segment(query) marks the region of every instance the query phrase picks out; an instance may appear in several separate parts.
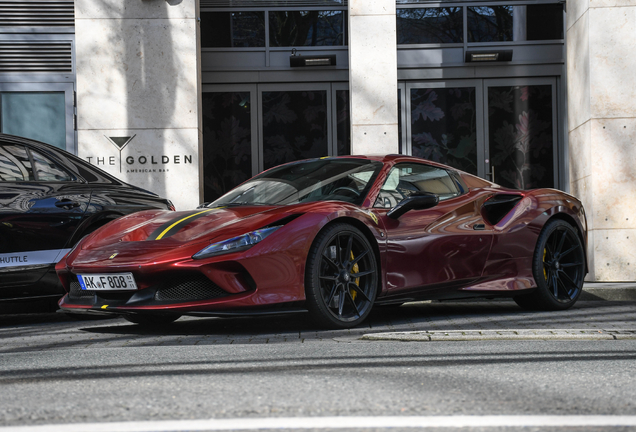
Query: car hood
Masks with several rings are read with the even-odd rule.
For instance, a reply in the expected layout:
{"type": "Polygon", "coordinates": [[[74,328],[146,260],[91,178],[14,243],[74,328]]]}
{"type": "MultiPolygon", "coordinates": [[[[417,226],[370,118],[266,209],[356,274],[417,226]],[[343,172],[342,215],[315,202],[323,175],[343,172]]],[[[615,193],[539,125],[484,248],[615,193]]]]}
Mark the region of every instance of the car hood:
{"type": "Polygon", "coordinates": [[[159,210],[142,211],[117,219],[97,231],[81,244],[81,250],[108,248],[124,249],[132,243],[136,243],[136,247],[143,245],[145,249],[161,249],[179,247],[185,244],[192,244],[200,242],[208,242],[215,239],[223,240],[265,227],[291,216],[296,216],[307,211],[307,205],[295,206],[250,206],[207,208],[178,212],[159,210]]]}

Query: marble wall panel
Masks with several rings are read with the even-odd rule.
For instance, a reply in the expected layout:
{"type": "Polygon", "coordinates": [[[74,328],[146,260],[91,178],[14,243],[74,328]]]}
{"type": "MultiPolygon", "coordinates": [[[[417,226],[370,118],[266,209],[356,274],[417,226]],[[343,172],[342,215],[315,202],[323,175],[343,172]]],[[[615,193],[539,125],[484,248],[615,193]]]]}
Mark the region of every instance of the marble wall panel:
{"type": "Polygon", "coordinates": [[[395,1],[387,0],[350,0],[349,5],[349,76],[351,119],[352,154],[377,153],[396,153],[399,147],[397,125],[397,62],[395,1]]]}
{"type": "Polygon", "coordinates": [[[351,26],[350,47],[350,83],[352,110],[352,124],[397,124],[397,59],[395,39],[395,16],[358,16],[350,18],[351,26]]]}
{"type": "Polygon", "coordinates": [[[591,121],[587,121],[575,129],[569,132],[568,142],[569,164],[569,177],[570,181],[575,181],[591,175],[591,166],[592,162],[591,157],[591,121]]]}
{"type": "Polygon", "coordinates": [[[80,144],[78,156],[124,181],[151,191],[171,200],[179,211],[194,208],[199,204],[199,176],[200,178],[198,139],[199,130],[195,129],[148,129],[142,130],[113,129],[109,130],[78,130],[78,137],[80,144]],[[121,151],[108,137],[131,137],[128,143],[121,151]]]}
{"type": "Polygon", "coordinates": [[[399,140],[397,124],[389,125],[352,125],[352,142],[356,143],[352,150],[352,154],[395,154],[399,152],[399,140]]]}
{"type": "Polygon", "coordinates": [[[566,29],[570,29],[574,23],[582,17],[584,13],[588,10],[589,6],[590,0],[567,0],[566,26],[566,29]]]}
{"type": "Polygon", "coordinates": [[[349,0],[349,12],[351,16],[356,15],[383,15],[388,14],[395,15],[396,11],[396,4],[395,0],[349,0]]]}
{"type": "Polygon", "coordinates": [[[592,188],[593,198],[594,224],[596,229],[613,229],[636,228],[636,168],[636,145],[636,119],[593,119],[591,123],[591,151],[593,163],[593,183],[592,188]]]}
{"type": "Polygon", "coordinates": [[[636,111],[636,88],[633,84],[634,72],[636,68],[636,57],[634,53],[634,29],[636,25],[636,6],[632,7],[598,8],[590,8],[588,13],[589,19],[590,61],[590,80],[591,94],[590,98],[591,116],[595,118],[603,118],[632,117],[636,111]]]}
{"type": "Polygon", "coordinates": [[[78,20],[76,26],[78,117],[79,129],[198,127],[198,87],[196,20],[147,20],[109,19],[105,20],[78,20]]]}
{"type": "Polygon", "coordinates": [[[587,253],[588,273],[585,278],[585,281],[597,281],[596,277],[595,258],[595,251],[594,244],[595,246],[594,237],[594,231],[588,231],[587,242],[587,253]]]}
{"type": "Polygon", "coordinates": [[[198,9],[199,0],[85,0],[75,0],[75,15],[76,19],[97,18],[130,18],[135,19],[146,18],[164,18],[179,19],[188,18],[195,19],[198,9]]]}
{"type": "Polygon", "coordinates": [[[636,6],[636,0],[588,0],[590,8],[598,8],[617,7],[636,6]]]}
{"type": "Polygon", "coordinates": [[[593,200],[592,188],[593,176],[588,176],[575,181],[570,182],[570,193],[582,201],[586,213],[587,227],[588,231],[594,229],[594,223],[593,200]]]}
{"type": "Polygon", "coordinates": [[[567,82],[568,96],[568,127],[571,132],[590,119],[591,115],[590,106],[590,61],[589,38],[589,13],[585,13],[567,32],[566,40],[567,44],[567,70],[568,78],[567,82]]]}
{"type": "Polygon", "coordinates": [[[597,230],[593,231],[594,241],[594,281],[616,282],[631,281],[636,280],[636,229],[614,229],[612,230],[597,230]]]}

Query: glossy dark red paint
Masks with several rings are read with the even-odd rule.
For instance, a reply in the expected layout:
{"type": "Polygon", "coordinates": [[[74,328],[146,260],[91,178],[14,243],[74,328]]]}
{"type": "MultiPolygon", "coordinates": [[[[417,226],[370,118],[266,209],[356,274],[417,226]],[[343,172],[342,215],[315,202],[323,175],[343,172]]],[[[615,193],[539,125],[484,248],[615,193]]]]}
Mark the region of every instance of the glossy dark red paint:
{"type": "Polygon", "coordinates": [[[143,211],[114,221],[88,236],[56,266],[58,274],[67,291],[75,274],[132,272],[141,292],[177,275],[203,275],[229,294],[225,297],[201,301],[120,303],[103,299],[92,302],[73,300],[67,294],[59,304],[65,310],[94,310],[123,313],[146,311],[176,311],[180,314],[234,310],[250,312],[275,307],[302,307],[305,296],[305,267],[312,242],[325,226],[336,221],[350,223],[362,230],[377,251],[381,277],[377,302],[405,299],[510,295],[536,286],[531,270],[532,258],[539,233],[548,220],[557,216],[576,226],[585,246],[587,229],[583,207],[576,198],[557,190],[541,189],[527,191],[509,190],[465,173],[459,173],[470,190],[462,195],[441,202],[433,208],[408,212],[396,220],[387,216],[388,209],[372,207],[391,167],[400,162],[423,163],[452,170],[442,165],[412,157],[394,155],[382,157],[353,157],[379,161],[384,164],[361,207],[338,201],[313,202],[282,206],[250,206],[215,209],[187,224],[176,234],[164,239],[148,241],[148,237],[160,227],[180,216],[184,217],[193,212],[143,211]],[[229,239],[276,223],[294,215],[298,216],[251,249],[204,259],[192,259],[193,255],[211,243],[229,239]],[[483,210],[483,203],[497,194],[519,195],[520,199],[511,211],[495,224],[490,223],[483,210]]]}

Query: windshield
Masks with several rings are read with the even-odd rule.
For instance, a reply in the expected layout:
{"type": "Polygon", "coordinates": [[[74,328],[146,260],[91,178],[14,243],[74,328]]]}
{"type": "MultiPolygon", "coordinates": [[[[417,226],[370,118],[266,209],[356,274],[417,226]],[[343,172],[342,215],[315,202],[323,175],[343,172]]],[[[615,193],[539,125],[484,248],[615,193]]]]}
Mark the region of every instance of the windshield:
{"type": "Polygon", "coordinates": [[[370,187],[382,166],[381,162],[358,159],[319,159],[288,164],[274,168],[257,176],[227,193],[209,205],[209,207],[240,205],[287,205],[305,202],[333,200],[344,201],[361,205],[370,187]]]}

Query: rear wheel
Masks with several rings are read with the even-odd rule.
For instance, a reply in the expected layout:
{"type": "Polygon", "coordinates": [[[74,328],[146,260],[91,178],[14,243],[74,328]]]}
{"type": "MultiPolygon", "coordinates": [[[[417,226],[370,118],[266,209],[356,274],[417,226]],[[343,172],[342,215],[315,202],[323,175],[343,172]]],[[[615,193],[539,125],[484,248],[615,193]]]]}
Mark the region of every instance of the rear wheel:
{"type": "Polygon", "coordinates": [[[581,293],[586,270],[585,255],[582,242],[575,228],[568,223],[562,220],[555,219],[548,222],[540,233],[535,250],[533,260],[533,274],[538,288],[531,293],[515,297],[515,302],[520,306],[526,309],[545,310],[562,310],[570,308],[577,300],[581,293]]]}
{"type": "Polygon", "coordinates": [[[145,325],[166,325],[171,323],[179,319],[181,315],[172,314],[152,315],[140,315],[124,315],[123,317],[128,321],[136,324],[145,325]]]}
{"type": "Polygon", "coordinates": [[[305,278],[307,305],[313,319],[322,326],[330,328],[351,328],[362,322],[370,313],[377,291],[378,277],[375,253],[370,243],[360,230],[348,224],[336,224],[329,227],[318,235],[309,253],[305,278]]]}

